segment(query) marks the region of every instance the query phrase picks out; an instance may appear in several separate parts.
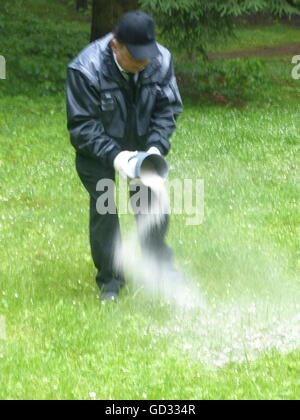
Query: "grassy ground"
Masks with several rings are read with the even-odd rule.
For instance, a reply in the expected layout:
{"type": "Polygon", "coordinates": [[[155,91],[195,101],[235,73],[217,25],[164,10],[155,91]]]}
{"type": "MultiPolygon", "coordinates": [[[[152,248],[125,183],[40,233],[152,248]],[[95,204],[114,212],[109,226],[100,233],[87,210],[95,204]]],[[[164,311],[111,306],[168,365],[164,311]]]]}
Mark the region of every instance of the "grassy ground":
{"type": "Polygon", "coordinates": [[[254,49],[264,47],[274,47],[285,44],[300,43],[300,34],[299,27],[278,22],[272,25],[236,28],[235,37],[225,41],[216,45],[212,43],[209,49],[212,52],[223,52],[238,51],[246,49],[254,49]]]}
{"type": "MultiPolygon", "coordinates": [[[[300,394],[300,334],[299,315],[298,184],[299,161],[298,82],[288,79],[291,62],[274,60],[268,63],[278,82],[284,70],[281,86],[277,83],[256,95],[241,109],[217,105],[187,106],[178,126],[169,160],[171,168],[170,177],[201,178],[205,184],[205,219],[202,225],[187,228],[185,216],[173,216],[168,240],[175,250],[177,261],[197,286],[206,308],[184,311],[148,296],[129,284],[117,305],[99,304],[88,240],[88,197],[78,179],[74,167],[74,156],[66,130],[64,92],[42,97],[10,93],[9,86],[0,97],[0,243],[0,315],[6,318],[6,340],[0,339],[0,399],[88,399],[92,398],[109,399],[298,399],[300,394]]],[[[124,229],[132,221],[122,217],[124,229]]]]}

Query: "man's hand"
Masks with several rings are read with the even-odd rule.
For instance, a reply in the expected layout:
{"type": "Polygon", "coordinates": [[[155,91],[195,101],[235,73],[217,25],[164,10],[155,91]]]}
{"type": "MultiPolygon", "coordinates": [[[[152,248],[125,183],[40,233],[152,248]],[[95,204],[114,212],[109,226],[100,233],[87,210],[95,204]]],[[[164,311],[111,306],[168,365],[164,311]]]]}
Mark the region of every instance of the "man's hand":
{"type": "Polygon", "coordinates": [[[123,151],[117,155],[114,161],[114,166],[115,170],[119,172],[123,179],[125,180],[128,178],[134,179],[134,168],[129,163],[130,158],[134,157],[138,153],[137,151],[133,152],[127,151],[123,151]]]}
{"type": "Polygon", "coordinates": [[[149,148],[147,151],[147,153],[152,154],[161,155],[161,154],[160,150],[156,147],[152,146],[154,147],[149,148]]]}

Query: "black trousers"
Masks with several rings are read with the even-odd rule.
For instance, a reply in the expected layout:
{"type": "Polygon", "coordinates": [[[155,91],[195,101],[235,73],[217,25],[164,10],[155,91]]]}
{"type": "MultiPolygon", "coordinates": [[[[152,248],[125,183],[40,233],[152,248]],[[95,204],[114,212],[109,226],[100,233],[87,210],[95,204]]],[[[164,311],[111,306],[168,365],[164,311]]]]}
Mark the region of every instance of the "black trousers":
{"type": "MultiPolygon", "coordinates": [[[[125,285],[125,280],[123,268],[115,265],[115,259],[116,245],[117,241],[121,241],[120,227],[118,214],[113,212],[108,212],[105,214],[100,214],[96,208],[97,201],[103,192],[96,190],[97,183],[101,180],[106,179],[115,181],[115,173],[114,169],[103,165],[97,160],[83,156],[77,153],[76,156],[76,169],[82,183],[88,192],[90,197],[90,207],[89,232],[91,251],[94,264],[98,271],[96,277],[97,284],[102,291],[109,292],[117,292],[125,285]]],[[[144,214],[135,214],[139,236],[140,243],[142,251],[149,253],[159,261],[163,258],[166,261],[172,262],[173,256],[173,252],[165,242],[165,237],[168,230],[169,222],[169,217],[166,213],[163,218],[163,222],[159,226],[153,228],[145,235],[139,227],[143,226],[143,218],[148,216],[144,214]]],[[[136,192],[130,192],[131,196],[136,192]]]]}

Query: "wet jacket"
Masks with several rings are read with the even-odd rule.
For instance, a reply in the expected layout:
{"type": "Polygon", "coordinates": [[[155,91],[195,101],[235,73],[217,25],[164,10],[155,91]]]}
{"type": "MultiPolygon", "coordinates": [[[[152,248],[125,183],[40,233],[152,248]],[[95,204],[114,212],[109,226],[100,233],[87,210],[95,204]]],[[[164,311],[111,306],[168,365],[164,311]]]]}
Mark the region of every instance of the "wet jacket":
{"type": "Polygon", "coordinates": [[[167,49],[158,44],[160,55],[149,63],[139,76],[134,93],[116,65],[110,45],[113,34],[108,35],[88,45],[68,66],[67,81],[67,107],[68,129],[70,133],[71,143],[79,154],[97,159],[108,165],[113,165],[114,157],[123,150],[146,150],[154,145],[165,155],[170,151],[169,139],[176,127],[176,118],[182,111],[182,103],[175,77],[171,54],[167,49]]]}

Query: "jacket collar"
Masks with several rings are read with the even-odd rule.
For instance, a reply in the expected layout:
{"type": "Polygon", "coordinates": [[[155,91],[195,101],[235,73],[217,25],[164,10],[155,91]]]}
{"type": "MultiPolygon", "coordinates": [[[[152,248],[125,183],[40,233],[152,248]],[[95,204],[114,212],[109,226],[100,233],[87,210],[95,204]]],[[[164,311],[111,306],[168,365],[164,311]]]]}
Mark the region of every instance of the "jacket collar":
{"type": "Polygon", "coordinates": [[[113,54],[110,45],[108,45],[103,54],[103,59],[102,63],[101,70],[106,79],[119,83],[125,82],[125,80],[121,74],[114,61],[113,56],[113,54]]]}
{"type": "MultiPolygon", "coordinates": [[[[122,85],[126,84],[126,81],[122,75],[117,67],[113,57],[113,53],[110,45],[108,44],[107,48],[105,49],[103,58],[101,71],[106,78],[119,84],[122,85]]],[[[146,84],[155,81],[151,79],[151,77],[159,67],[159,59],[154,57],[146,67],[140,74],[138,82],[140,84],[146,84]]]]}

